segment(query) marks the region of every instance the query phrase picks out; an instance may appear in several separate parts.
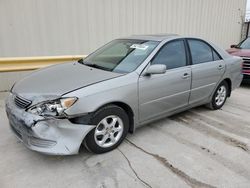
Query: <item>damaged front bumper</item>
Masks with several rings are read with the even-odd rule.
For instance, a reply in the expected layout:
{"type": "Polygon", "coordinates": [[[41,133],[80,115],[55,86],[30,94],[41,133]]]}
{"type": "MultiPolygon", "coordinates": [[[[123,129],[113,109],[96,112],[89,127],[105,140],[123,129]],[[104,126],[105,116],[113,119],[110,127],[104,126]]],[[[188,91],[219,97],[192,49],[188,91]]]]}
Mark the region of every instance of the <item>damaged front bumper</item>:
{"type": "Polygon", "coordinates": [[[32,150],[40,152],[47,154],[56,155],[68,155],[77,154],[81,145],[81,144],[85,137],[94,127],[93,125],[84,125],[71,123],[68,119],[45,118],[41,116],[35,115],[27,112],[23,109],[18,108],[14,103],[14,95],[10,94],[6,101],[6,111],[9,121],[10,126],[12,130],[19,139],[23,142],[25,146],[32,150]]]}

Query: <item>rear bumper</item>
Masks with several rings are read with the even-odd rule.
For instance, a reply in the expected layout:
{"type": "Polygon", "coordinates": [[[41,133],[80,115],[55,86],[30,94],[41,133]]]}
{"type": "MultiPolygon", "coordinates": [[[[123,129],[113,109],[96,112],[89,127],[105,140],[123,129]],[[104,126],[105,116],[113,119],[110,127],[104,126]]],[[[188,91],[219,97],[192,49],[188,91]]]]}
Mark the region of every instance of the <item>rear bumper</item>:
{"type": "Polygon", "coordinates": [[[25,146],[32,150],[47,154],[54,155],[68,155],[77,154],[84,138],[87,134],[90,131],[95,127],[91,125],[85,125],[75,124],[71,123],[68,119],[45,119],[44,117],[38,116],[32,114],[27,112],[23,109],[18,108],[14,103],[13,97],[12,93],[6,100],[6,111],[9,121],[10,126],[12,130],[19,139],[23,142],[25,146]]]}

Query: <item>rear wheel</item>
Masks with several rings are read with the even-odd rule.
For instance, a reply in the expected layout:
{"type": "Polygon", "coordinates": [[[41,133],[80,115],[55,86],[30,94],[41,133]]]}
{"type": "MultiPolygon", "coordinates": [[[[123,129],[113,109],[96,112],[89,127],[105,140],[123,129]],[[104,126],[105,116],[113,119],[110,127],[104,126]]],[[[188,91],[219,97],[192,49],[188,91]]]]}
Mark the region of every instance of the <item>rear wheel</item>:
{"type": "Polygon", "coordinates": [[[224,104],[225,103],[228,96],[229,88],[228,90],[228,85],[226,81],[222,81],[216,89],[211,101],[208,105],[211,109],[216,110],[221,108],[224,104]]]}
{"type": "Polygon", "coordinates": [[[107,152],[114,149],[123,141],[127,134],[129,126],[129,120],[128,116],[124,110],[118,106],[114,105],[109,105],[97,111],[93,116],[92,121],[91,119],[91,124],[96,125],[95,129],[92,130],[86,137],[85,141],[85,145],[89,151],[96,153],[102,153],[107,152]]]}

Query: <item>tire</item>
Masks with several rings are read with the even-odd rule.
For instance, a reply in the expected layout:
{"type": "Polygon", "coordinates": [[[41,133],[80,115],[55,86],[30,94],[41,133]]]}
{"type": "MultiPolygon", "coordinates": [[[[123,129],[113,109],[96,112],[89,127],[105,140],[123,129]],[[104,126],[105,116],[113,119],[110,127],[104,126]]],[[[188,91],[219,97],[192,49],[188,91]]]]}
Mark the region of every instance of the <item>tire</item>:
{"type": "Polygon", "coordinates": [[[218,86],[215,91],[212,98],[211,102],[207,105],[210,109],[215,110],[219,109],[223,106],[226,101],[227,97],[228,97],[229,89],[228,85],[226,81],[222,81],[218,86]]]}
{"type": "Polygon", "coordinates": [[[107,152],[112,150],[119,146],[126,136],[128,132],[129,126],[129,119],[127,114],[121,107],[114,105],[109,105],[100,109],[95,113],[91,119],[91,124],[96,126],[94,129],[89,132],[85,139],[85,147],[91,152],[99,154],[107,152]]]}

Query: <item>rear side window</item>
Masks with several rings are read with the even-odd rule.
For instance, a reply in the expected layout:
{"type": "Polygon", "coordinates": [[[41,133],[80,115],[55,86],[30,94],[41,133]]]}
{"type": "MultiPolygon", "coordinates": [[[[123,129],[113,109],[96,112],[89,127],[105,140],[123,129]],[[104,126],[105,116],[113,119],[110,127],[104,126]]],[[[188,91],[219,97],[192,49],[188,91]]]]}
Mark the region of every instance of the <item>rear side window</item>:
{"type": "Polygon", "coordinates": [[[189,39],[188,42],[190,48],[192,60],[193,64],[197,64],[209,62],[219,60],[221,59],[217,53],[217,52],[214,51],[209,45],[204,42],[199,40],[189,39]]]}
{"type": "Polygon", "coordinates": [[[221,60],[221,59],[217,53],[213,50],[213,55],[214,61],[221,60]]]}
{"type": "Polygon", "coordinates": [[[181,67],[186,66],[186,55],[184,41],[180,40],[178,40],[176,41],[170,42],[163,46],[156,55],[151,62],[151,64],[165,64],[167,67],[167,69],[171,69],[181,67]]]}

